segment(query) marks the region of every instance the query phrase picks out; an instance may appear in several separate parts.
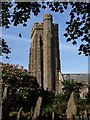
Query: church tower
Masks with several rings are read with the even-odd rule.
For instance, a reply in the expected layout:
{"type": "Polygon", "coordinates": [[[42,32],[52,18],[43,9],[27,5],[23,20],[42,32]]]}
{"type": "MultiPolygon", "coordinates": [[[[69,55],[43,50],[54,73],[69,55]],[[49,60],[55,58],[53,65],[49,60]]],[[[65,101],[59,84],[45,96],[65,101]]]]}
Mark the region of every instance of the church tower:
{"type": "Polygon", "coordinates": [[[58,24],[54,24],[52,19],[52,15],[48,14],[45,14],[43,18],[43,22],[40,24],[36,22],[33,27],[31,33],[31,44],[30,48],[29,63],[29,70],[31,71],[31,75],[36,77],[38,82],[40,86],[40,87],[44,88],[44,90],[54,91],[58,93],[60,85],[59,87],[60,80],[59,82],[59,77],[61,73],[60,68],[59,46],[58,29],[58,24]]]}

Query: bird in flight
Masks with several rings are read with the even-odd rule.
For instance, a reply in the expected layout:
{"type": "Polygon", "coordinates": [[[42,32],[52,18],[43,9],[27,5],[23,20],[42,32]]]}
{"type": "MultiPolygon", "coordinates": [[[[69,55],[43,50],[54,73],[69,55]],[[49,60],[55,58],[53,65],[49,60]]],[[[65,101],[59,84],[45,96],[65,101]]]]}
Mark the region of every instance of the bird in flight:
{"type": "Polygon", "coordinates": [[[20,32],[19,35],[20,39],[22,36],[20,32]]]}

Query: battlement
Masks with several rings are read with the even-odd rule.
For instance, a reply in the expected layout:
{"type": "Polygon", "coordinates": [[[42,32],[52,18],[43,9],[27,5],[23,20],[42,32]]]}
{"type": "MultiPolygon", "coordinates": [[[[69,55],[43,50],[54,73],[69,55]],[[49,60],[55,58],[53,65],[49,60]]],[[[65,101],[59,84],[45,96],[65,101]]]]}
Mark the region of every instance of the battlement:
{"type": "Polygon", "coordinates": [[[58,31],[58,24],[56,22],[55,24],[53,23],[52,25],[54,29],[54,30],[58,31]]]}
{"type": "Polygon", "coordinates": [[[50,14],[45,14],[43,17],[43,21],[47,20],[51,20],[52,22],[52,15],[50,14]]]}
{"type": "Polygon", "coordinates": [[[38,22],[35,22],[31,32],[31,39],[33,35],[35,31],[36,30],[43,30],[43,23],[39,24],[38,22]]]}

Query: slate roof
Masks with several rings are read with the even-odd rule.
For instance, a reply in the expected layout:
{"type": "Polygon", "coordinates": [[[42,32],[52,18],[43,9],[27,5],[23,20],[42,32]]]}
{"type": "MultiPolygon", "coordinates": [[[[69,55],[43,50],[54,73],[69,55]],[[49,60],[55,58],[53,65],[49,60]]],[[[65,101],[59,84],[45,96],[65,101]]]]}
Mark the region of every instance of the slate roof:
{"type": "Polygon", "coordinates": [[[82,81],[89,81],[89,77],[88,76],[90,75],[86,74],[62,74],[64,80],[69,80],[82,81]]]}

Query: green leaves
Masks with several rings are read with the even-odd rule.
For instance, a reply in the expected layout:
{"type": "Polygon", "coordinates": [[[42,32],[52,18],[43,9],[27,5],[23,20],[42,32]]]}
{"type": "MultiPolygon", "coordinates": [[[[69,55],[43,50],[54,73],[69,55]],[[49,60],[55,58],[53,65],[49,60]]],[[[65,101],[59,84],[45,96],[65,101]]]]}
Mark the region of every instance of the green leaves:
{"type": "Polygon", "coordinates": [[[88,44],[81,44],[78,50],[79,50],[81,54],[82,50],[84,55],[85,53],[85,56],[89,56],[90,54],[90,43],[88,44]]]}
{"type": "MultiPolygon", "coordinates": [[[[51,113],[52,115],[53,110],[56,114],[60,115],[64,114],[66,110],[67,102],[65,96],[60,94],[60,95],[53,97],[55,98],[49,99],[49,101],[43,108],[42,112],[43,116],[48,117],[51,113]]],[[[48,97],[48,96],[47,95],[47,97],[48,97]]]]}
{"type": "MultiPolygon", "coordinates": [[[[2,14],[3,12],[2,17],[2,23],[3,27],[10,28],[5,26],[10,26],[10,25],[12,22],[14,26],[17,26],[19,24],[24,24],[25,21],[26,23],[28,19],[30,19],[31,12],[33,12],[33,13],[36,17],[40,12],[41,9],[39,8],[46,9],[48,7],[52,10],[50,11],[63,13],[65,8],[66,10],[67,8],[68,3],[53,2],[49,2],[45,3],[47,2],[42,2],[42,4],[37,2],[24,2],[24,4],[19,2],[15,2],[13,5],[11,2],[6,3],[8,2],[3,2],[2,7],[2,14]]],[[[22,25],[25,26],[27,25],[22,25]]]]}
{"type": "Polygon", "coordinates": [[[78,43],[75,41],[73,41],[72,44],[75,45],[78,43]]]}
{"type": "Polygon", "coordinates": [[[71,41],[70,37],[69,39],[68,37],[67,42],[71,41]]]}
{"type": "MultiPolygon", "coordinates": [[[[9,98],[11,103],[11,107],[13,107],[13,104],[18,107],[17,105],[17,101],[21,101],[20,100],[23,102],[27,102],[26,101],[30,103],[31,103],[31,105],[35,104],[35,101],[38,96],[38,92],[39,86],[35,77],[30,76],[30,74],[27,70],[23,69],[20,70],[18,65],[12,65],[6,64],[2,64],[2,72],[3,86],[4,88],[4,85],[8,84],[9,86],[9,98]]],[[[19,104],[22,105],[24,104],[19,104]]]]}
{"type": "Polygon", "coordinates": [[[41,6],[43,7],[41,8],[46,9],[46,6],[44,5],[41,6]]]}
{"type": "Polygon", "coordinates": [[[66,22],[67,26],[65,30],[66,30],[66,33],[64,35],[66,38],[67,42],[70,41],[71,41],[73,45],[76,45],[78,41],[84,42],[85,43],[83,47],[80,47],[82,46],[82,42],[79,48],[78,51],[79,49],[79,53],[78,53],[79,55],[84,54],[85,56],[89,56],[90,54],[90,47],[89,49],[90,45],[89,47],[90,41],[89,43],[90,39],[89,37],[90,31],[89,33],[90,27],[89,28],[90,24],[90,19],[89,21],[90,14],[88,10],[89,9],[89,5],[86,3],[78,3],[74,2],[76,3],[70,3],[72,7],[72,11],[71,9],[69,16],[70,14],[70,21],[68,21],[66,22]]]}
{"type": "Polygon", "coordinates": [[[6,39],[1,38],[0,41],[0,55],[6,54],[6,58],[9,59],[8,54],[12,52],[11,51],[8,45],[5,40],[6,39]]]}
{"type": "Polygon", "coordinates": [[[63,35],[66,37],[68,37],[68,34],[66,33],[63,35]]]}

